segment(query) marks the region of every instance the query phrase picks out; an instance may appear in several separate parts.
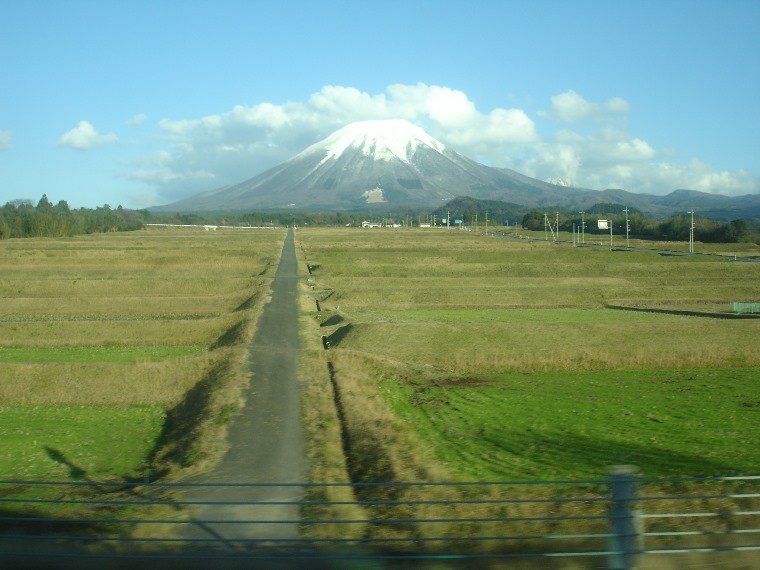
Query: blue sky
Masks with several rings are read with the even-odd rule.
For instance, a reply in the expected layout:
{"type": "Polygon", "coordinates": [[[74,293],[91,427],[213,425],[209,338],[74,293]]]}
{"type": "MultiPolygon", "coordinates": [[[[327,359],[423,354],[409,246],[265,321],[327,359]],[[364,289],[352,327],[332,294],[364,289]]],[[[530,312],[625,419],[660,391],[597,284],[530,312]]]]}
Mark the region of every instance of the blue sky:
{"type": "Polygon", "coordinates": [[[37,201],[44,192],[53,203],[64,199],[73,207],[148,207],[245,180],[281,162],[351,121],[400,117],[421,126],[446,145],[474,159],[542,179],[565,177],[582,187],[666,194],[680,187],[733,196],[760,192],[760,0],[531,0],[388,0],[378,3],[346,1],[0,0],[0,205],[20,197],[37,201]]]}

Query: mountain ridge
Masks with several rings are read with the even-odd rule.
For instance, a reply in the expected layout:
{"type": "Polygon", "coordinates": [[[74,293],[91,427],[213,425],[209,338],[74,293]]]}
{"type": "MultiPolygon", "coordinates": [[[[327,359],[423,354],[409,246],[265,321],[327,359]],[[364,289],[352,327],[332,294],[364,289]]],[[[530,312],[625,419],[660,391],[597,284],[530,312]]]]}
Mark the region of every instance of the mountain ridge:
{"type": "Polygon", "coordinates": [[[485,166],[459,153],[427,134],[422,128],[402,120],[375,120],[351,123],[278,165],[248,180],[195,195],[171,204],[149,208],[154,211],[198,212],[250,210],[294,210],[312,211],[369,209],[387,207],[436,207],[458,196],[514,203],[530,208],[560,208],[583,209],[599,202],[623,203],[654,215],[666,215],[687,208],[704,208],[727,215],[744,212],[760,219],[760,195],[730,197],[689,190],[677,190],[665,196],[633,193],[622,189],[594,190],[552,183],[564,179],[538,180],[509,169],[485,166]]]}

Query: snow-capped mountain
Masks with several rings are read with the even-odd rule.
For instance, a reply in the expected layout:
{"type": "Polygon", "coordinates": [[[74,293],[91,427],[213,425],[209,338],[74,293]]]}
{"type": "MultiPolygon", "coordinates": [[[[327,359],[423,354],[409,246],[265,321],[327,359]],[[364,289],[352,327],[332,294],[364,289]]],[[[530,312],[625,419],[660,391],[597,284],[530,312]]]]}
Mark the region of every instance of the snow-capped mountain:
{"type": "Polygon", "coordinates": [[[403,120],[374,120],[353,123],[337,131],[278,166],[242,183],[198,195],[162,208],[178,211],[198,211],[256,209],[353,209],[371,204],[422,206],[436,206],[457,196],[466,195],[478,198],[515,201],[514,197],[522,198],[520,203],[534,204],[543,195],[556,201],[562,190],[547,183],[524,176],[510,170],[487,167],[463,156],[429,135],[421,128],[403,120]]]}
{"type": "Polygon", "coordinates": [[[567,177],[560,177],[558,178],[552,177],[545,180],[547,183],[552,184],[558,186],[567,187],[571,187],[575,186],[573,180],[567,177]]]}
{"type": "Polygon", "coordinates": [[[338,158],[350,149],[360,149],[362,155],[377,160],[391,161],[397,159],[410,165],[417,148],[427,146],[443,154],[447,148],[440,142],[430,136],[421,128],[403,120],[371,120],[353,123],[335,132],[322,141],[313,145],[298,155],[303,156],[311,153],[324,154],[324,158],[320,161],[320,165],[338,158]]]}
{"type": "Polygon", "coordinates": [[[307,210],[335,211],[386,207],[438,207],[455,197],[466,196],[477,199],[508,202],[530,208],[556,208],[585,209],[599,203],[624,204],[648,213],[664,214],[696,207],[734,217],[742,217],[743,212],[760,212],[760,194],[734,198],[691,191],[677,191],[665,196],[637,194],[618,189],[587,190],[574,187],[571,179],[555,178],[545,181],[537,180],[508,169],[488,167],[461,155],[429,135],[421,128],[403,120],[374,120],[350,124],[277,166],[249,180],[153,209],[157,211],[188,212],[196,211],[307,210]]]}

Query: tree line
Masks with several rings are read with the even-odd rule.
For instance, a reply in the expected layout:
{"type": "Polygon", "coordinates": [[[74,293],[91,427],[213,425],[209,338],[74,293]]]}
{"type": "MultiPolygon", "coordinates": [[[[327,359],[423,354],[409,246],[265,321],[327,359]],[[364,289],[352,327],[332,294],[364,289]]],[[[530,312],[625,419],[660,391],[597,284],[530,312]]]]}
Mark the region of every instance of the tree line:
{"type": "MultiPolygon", "coordinates": [[[[590,234],[610,234],[609,225],[616,235],[624,235],[626,231],[626,215],[603,215],[592,211],[582,214],[565,214],[551,215],[546,218],[544,211],[532,210],[523,216],[522,225],[524,229],[541,231],[548,227],[547,222],[556,230],[571,232],[575,231],[590,234]],[[607,220],[608,227],[600,228],[597,220],[607,220]]],[[[693,217],[689,214],[679,214],[659,221],[634,210],[630,210],[627,217],[628,233],[631,237],[661,241],[688,241],[693,217]]],[[[760,237],[756,228],[743,219],[736,219],[729,222],[722,222],[694,214],[694,239],[706,243],[730,243],[749,242],[760,243],[760,237]]]]}
{"type": "MultiPolygon", "coordinates": [[[[0,208],[0,239],[31,237],[65,237],[84,234],[139,230],[147,223],[260,226],[314,225],[319,226],[358,226],[369,214],[365,212],[256,212],[234,213],[155,213],[145,209],[133,210],[105,205],[92,209],[86,208],[72,209],[64,199],[53,205],[44,194],[36,205],[31,200],[15,200],[0,208]]],[[[599,229],[597,220],[606,219],[617,235],[626,234],[626,217],[622,214],[610,215],[603,212],[622,211],[622,206],[615,204],[600,204],[588,210],[585,214],[561,212],[548,218],[555,231],[583,231],[590,234],[608,234],[610,229],[599,229]]],[[[629,236],[638,238],[667,241],[685,241],[689,239],[691,215],[676,215],[660,221],[633,209],[629,209],[627,220],[629,236]]],[[[444,214],[452,219],[474,220],[479,212],[483,214],[481,226],[487,218],[496,225],[504,224],[507,219],[518,221],[524,208],[514,204],[495,202],[482,203],[473,199],[459,198],[432,213],[443,219],[444,214]]],[[[702,242],[725,243],[748,242],[760,243],[760,228],[743,219],[721,222],[706,217],[694,215],[695,239],[702,242]]],[[[546,229],[544,211],[530,210],[522,216],[522,228],[540,231],[546,229]]],[[[427,217],[432,212],[413,209],[377,213],[399,220],[417,221],[421,216],[427,217]]]]}
{"type": "Polygon", "coordinates": [[[54,204],[44,194],[36,205],[30,200],[16,200],[6,203],[0,210],[0,239],[38,237],[68,237],[76,235],[139,230],[147,223],[160,223],[186,225],[275,226],[302,225],[358,226],[368,214],[356,212],[299,213],[283,212],[276,213],[262,212],[230,213],[155,213],[145,209],[131,210],[119,206],[114,209],[107,204],[93,209],[87,208],[72,209],[64,199],[54,204]]]}
{"type": "Polygon", "coordinates": [[[72,209],[64,199],[53,205],[44,194],[36,206],[28,200],[16,200],[5,204],[0,210],[0,239],[31,237],[64,237],[85,234],[135,230],[142,228],[150,213],[144,210],[130,210],[120,207],[113,209],[108,204],[92,209],[84,208],[72,209]]]}

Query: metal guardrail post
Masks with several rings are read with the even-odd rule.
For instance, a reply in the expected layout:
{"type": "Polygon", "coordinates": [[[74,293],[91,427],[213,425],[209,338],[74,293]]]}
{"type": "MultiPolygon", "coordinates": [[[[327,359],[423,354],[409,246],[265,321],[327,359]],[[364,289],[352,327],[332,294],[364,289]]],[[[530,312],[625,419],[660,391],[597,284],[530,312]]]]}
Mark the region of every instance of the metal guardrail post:
{"type": "Polygon", "coordinates": [[[638,511],[633,508],[636,498],[636,483],[638,479],[638,468],[631,466],[615,466],[610,468],[611,505],[609,513],[610,534],[609,545],[609,568],[613,570],[629,570],[634,568],[635,556],[642,551],[642,537],[641,518],[638,511]]]}

